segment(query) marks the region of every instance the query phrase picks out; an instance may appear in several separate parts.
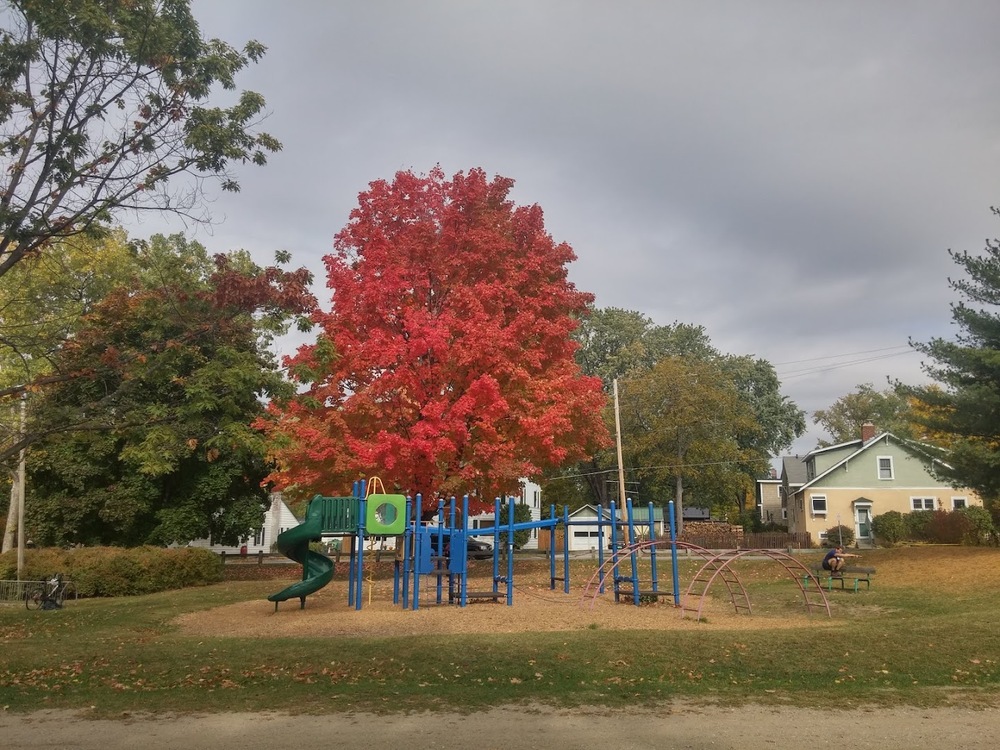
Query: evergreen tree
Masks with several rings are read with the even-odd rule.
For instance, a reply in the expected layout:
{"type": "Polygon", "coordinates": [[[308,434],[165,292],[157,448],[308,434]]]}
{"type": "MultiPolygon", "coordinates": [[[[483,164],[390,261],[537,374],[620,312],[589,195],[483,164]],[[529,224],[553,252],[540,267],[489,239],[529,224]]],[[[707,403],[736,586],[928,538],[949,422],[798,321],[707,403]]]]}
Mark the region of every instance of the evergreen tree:
{"type": "MultiPolygon", "coordinates": [[[[911,345],[934,361],[924,365],[925,372],[942,386],[904,387],[904,392],[919,399],[924,406],[916,411],[915,418],[930,430],[952,436],[946,466],[940,466],[940,473],[955,484],[973,488],[994,508],[1000,498],[1000,309],[1000,240],[987,240],[984,254],[979,256],[949,251],[952,258],[964,271],[967,278],[949,281],[950,286],[964,299],[952,305],[952,318],[962,332],[952,341],[939,338],[911,345]]],[[[1000,210],[993,208],[994,214],[1000,215],[1000,210]]]]}

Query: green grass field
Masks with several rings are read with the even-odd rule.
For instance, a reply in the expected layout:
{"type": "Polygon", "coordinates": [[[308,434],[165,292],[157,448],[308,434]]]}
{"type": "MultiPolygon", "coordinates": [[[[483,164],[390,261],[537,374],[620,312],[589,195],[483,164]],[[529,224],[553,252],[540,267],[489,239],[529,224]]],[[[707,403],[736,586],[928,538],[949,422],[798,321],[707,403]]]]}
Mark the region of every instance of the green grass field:
{"type": "Polygon", "coordinates": [[[800,613],[795,584],[776,576],[765,561],[741,562],[740,573],[755,604],[755,615],[741,629],[717,630],[708,625],[679,630],[614,630],[598,627],[559,632],[444,634],[429,632],[404,637],[242,638],[185,635],[172,621],[178,615],[247,600],[259,600],[276,589],[274,581],[237,582],[135,598],[79,601],[59,611],[28,611],[19,606],[0,606],[0,708],[21,712],[44,708],[89,708],[106,715],[135,710],[161,712],[284,710],[305,712],[454,710],[472,711],[498,705],[534,702],[558,706],[648,706],[671,699],[842,706],[976,704],[995,703],[1000,682],[1000,549],[926,548],[871,551],[864,556],[879,572],[870,591],[831,593],[834,620],[797,627],[779,627],[784,614],[800,613]]]}

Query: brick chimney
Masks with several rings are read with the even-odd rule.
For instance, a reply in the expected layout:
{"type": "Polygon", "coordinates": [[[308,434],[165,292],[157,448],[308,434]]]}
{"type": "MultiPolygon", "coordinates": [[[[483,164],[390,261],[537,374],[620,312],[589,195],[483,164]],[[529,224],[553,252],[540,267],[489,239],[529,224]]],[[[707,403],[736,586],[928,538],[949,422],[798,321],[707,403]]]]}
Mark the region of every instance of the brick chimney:
{"type": "Polygon", "coordinates": [[[861,437],[863,444],[865,444],[874,438],[876,433],[874,424],[870,422],[865,422],[861,427],[861,437]]]}

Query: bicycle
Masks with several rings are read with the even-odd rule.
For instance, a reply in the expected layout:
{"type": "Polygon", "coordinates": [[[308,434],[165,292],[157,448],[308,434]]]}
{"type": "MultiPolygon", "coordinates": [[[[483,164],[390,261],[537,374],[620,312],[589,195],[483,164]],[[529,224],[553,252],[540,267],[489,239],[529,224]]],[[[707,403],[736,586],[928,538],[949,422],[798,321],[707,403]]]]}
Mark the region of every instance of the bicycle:
{"type": "Polygon", "coordinates": [[[58,574],[51,579],[45,582],[30,584],[25,589],[25,607],[30,610],[43,609],[61,609],[67,598],[75,598],[76,591],[72,582],[63,580],[62,575],[58,574]]]}

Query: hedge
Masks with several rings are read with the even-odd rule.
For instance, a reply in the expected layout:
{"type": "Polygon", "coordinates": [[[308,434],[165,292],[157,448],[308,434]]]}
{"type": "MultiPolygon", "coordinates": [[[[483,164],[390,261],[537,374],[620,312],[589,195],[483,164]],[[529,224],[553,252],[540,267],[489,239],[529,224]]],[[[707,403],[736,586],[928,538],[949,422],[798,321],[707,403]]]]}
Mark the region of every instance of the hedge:
{"type": "MultiPolygon", "coordinates": [[[[224,573],[221,558],[209,550],[193,548],[163,548],[147,546],[138,548],[86,547],[69,549],[47,548],[25,550],[23,580],[44,580],[59,572],[75,584],[79,597],[105,597],[137,595],[220,582],[224,573]]],[[[0,580],[14,580],[17,575],[16,550],[0,555],[0,580]]]]}

